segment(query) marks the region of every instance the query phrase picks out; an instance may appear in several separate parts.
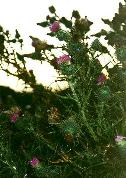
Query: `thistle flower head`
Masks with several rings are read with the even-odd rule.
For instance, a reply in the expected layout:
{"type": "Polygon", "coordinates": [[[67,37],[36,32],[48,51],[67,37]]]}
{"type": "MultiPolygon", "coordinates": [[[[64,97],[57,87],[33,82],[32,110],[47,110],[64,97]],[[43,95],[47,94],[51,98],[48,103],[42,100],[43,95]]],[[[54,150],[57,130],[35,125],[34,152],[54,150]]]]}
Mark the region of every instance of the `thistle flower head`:
{"type": "Polygon", "coordinates": [[[100,85],[104,84],[104,83],[107,79],[106,75],[102,73],[102,75],[101,73],[97,79],[97,84],[100,85]]]}
{"type": "Polygon", "coordinates": [[[59,31],[60,27],[59,22],[56,21],[52,23],[50,27],[51,32],[55,32],[59,31]]]}
{"type": "Polygon", "coordinates": [[[13,113],[10,117],[11,122],[15,123],[19,117],[19,114],[17,113],[13,113]]]}
{"type": "Polygon", "coordinates": [[[125,139],[126,137],[119,135],[118,134],[115,138],[115,140],[118,144],[119,143],[125,139]]]}
{"type": "Polygon", "coordinates": [[[60,64],[65,62],[69,62],[71,59],[72,58],[68,55],[65,54],[63,55],[58,58],[57,59],[57,63],[60,64]]]}
{"type": "Polygon", "coordinates": [[[35,157],[33,157],[31,161],[30,159],[30,164],[33,168],[39,166],[37,165],[41,162],[35,157]]]}

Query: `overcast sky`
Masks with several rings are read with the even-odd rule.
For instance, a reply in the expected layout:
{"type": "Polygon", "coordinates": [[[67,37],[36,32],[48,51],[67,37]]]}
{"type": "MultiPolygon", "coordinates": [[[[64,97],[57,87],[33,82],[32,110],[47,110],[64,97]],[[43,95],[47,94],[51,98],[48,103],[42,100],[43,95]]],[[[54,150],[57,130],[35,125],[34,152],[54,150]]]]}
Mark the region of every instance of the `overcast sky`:
{"type": "MultiPolygon", "coordinates": [[[[4,28],[9,30],[13,34],[15,29],[18,29],[22,36],[24,40],[25,44],[24,48],[24,52],[29,52],[34,50],[31,46],[31,41],[29,37],[29,35],[35,36],[40,38],[41,39],[46,39],[45,35],[45,31],[40,27],[35,24],[38,22],[40,22],[44,20],[46,15],[48,14],[48,7],[52,5],[56,7],[59,16],[63,16],[70,17],[73,9],[78,10],[79,10],[81,16],[88,16],[88,19],[94,22],[94,24],[92,27],[92,31],[95,32],[99,31],[102,28],[104,28],[104,24],[102,23],[101,18],[109,18],[111,19],[113,17],[114,13],[118,11],[118,4],[121,0],[72,0],[74,1],[68,0],[15,0],[0,0],[0,23],[4,28]]],[[[31,62],[28,60],[29,61],[28,65],[29,69],[33,69],[39,83],[44,83],[45,85],[49,85],[54,81],[54,77],[56,74],[47,64],[41,65],[39,63],[35,63],[35,61],[31,62]]],[[[11,77],[7,77],[2,71],[0,74],[0,85],[4,85],[9,86],[14,89],[17,90],[22,90],[21,82],[19,82],[15,79],[11,77]]]]}

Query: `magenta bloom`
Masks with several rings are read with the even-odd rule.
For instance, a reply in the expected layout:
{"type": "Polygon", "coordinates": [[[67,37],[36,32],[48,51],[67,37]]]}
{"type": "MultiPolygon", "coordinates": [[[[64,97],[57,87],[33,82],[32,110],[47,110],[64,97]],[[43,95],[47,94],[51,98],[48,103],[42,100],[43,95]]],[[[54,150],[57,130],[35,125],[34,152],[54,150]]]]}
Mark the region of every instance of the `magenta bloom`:
{"type": "Polygon", "coordinates": [[[11,122],[15,123],[19,117],[19,114],[17,113],[13,113],[10,117],[11,122]]]}
{"type": "Polygon", "coordinates": [[[97,79],[97,84],[100,85],[104,84],[104,83],[107,79],[106,75],[102,73],[102,75],[101,73],[97,79]]]}
{"type": "Polygon", "coordinates": [[[125,139],[126,137],[118,135],[115,137],[115,141],[118,143],[124,140],[122,139],[125,139]]]}
{"type": "Polygon", "coordinates": [[[39,166],[37,165],[41,162],[35,157],[33,157],[33,158],[30,162],[30,164],[33,168],[37,166],[39,166]]]}
{"type": "Polygon", "coordinates": [[[57,63],[60,64],[65,62],[69,62],[71,59],[72,58],[68,55],[65,54],[63,55],[58,58],[57,59],[57,63]]]}
{"type": "Polygon", "coordinates": [[[57,32],[60,28],[59,22],[56,21],[52,23],[50,27],[50,30],[53,32],[57,32]]]}

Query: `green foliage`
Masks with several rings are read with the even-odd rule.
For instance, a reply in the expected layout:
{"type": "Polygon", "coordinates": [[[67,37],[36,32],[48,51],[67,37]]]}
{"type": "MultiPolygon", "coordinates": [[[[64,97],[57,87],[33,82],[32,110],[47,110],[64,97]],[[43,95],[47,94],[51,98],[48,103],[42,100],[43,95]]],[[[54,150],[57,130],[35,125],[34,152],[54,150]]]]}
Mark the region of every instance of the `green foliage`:
{"type": "Polygon", "coordinates": [[[117,59],[121,61],[121,62],[126,61],[126,47],[125,46],[121,48],[118,48],[116,51],[117,59]]]}
{"type": "Polygon", "coordinates": [[[51,166],[41,165],[35,170],[37,177],[41,177],[42,174],[43,176],[44,177],[56,177],[60,176],[61,168],[57,166],[58,167],[54,166],[51,166]]]}
{"type": "Polygon", "coordinates": [[[76,30],[81,32],[82,35],[85,31],[86,34],[90,29],[90,27],[93,23],[87,19],[87,17],[84,18],[86,19],[80,18],[82,19],[76,19],[75,24],[75,26],[76,30]]]}
{"type": "Polygon", "coordinates": [[[46,21],[39,23],[36,24],[42,27],[46,27],[50,24],[46,21]]]}
{"type": "Polygon", "coordinates": [[[103,19],[102,17],[102,21],[106,24],[110,26],[111,26],[111,21],[108,19],[103,19]]]}
{"type": "Polygon", "coordinates": [[[75,122],[73,118],[68,118],[70,119],[64,120],[61,124],[61,128],[64,134],[69,134],[73,136],[73,137],[78,135],[79,133],[79,129],[78,131],[79,126],[77,125],[76,120],[75,122]]]}
{"type": "Polygon", "coordinates": [[[77,19],[80,19],[80,15],[78,11],[77,10],[73,10],[72,14],[72,18],[73,17],[77,19]]]}
{"type": "Polygon", "coordinates": [[[50,23],[52,23],[56,21],[56,17],[54,16],[55,17],[50,17],[49,19],[50,23]]]}
{"type": "Polygon", "coordinates": [[[105,100],[112,98],[110,97],[111,95],[110,90],[108,86],[105,86],[101,88],[99,92],[99,97],[101,100],[102,101],[107,101],[105,100]]]}
{"type": "Polygon", "coordinates": [[[17,58],[21,61],[24,61],[25,63],[24,57],[18,53],[15,54],[17,54],[17,58]]]}
{"type": "Polygon", "coordinates": [[[67,41],[69,41],[71,37],[69,33],[63,30],[59,30],[56,34],[56,37],[61,41],[69,42],[67,41]]]}
{"type": "Polygon", "coordinates": [[[56,10],[54,6],[50,6],[49,9],[49,10],[51,13],[55,13],[56,11],[56,10]]]}
{"type": "Polygon", "coordinates": [[[16,30],[15,38],[19,39],[20,37],[20,35],[17,29],[16,30]]]}
{"type": "Polygon", "coordinates": [[[60,22],[66,26],[66,27],[71,29],[72,27],[72,23],[69,19],[68,21],[65,17],[62,17],[60,20],[60,22]]]}
{"type": "Polygon", "coordinates": [[[56,35],[52,32],[46,34],[50,36],[53,37],[56,35]]]}
{"type": "Polygon", "coordinates": [[[91,36],[94,36],[100,38],[102,36],[106,36],[107,35],[107,31],[103,29],[101,31],[91,36]]]}
{"type": "Polygon", "coordinates": [[[91,47],[93,50],[98,51],[102,53],[108,53],[108,49],[100,43],[99,39],[95,39],[92,44],[91,47]]]}

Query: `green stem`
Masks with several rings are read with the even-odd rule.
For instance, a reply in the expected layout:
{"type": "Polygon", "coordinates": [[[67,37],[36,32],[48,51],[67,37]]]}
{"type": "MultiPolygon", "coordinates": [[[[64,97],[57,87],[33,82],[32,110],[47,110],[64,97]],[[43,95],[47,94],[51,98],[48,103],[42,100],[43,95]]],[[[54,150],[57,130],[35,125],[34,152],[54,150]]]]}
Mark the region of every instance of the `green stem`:
{"type": "Polygon", "coordinates": [[[81,106],[81,104],[77,95],[74,88],[73,84],[69,81],[69,85],[73,93],[73,96],[77,102],[81,112],[83,120],[84,120],[84,123],[92,136],[95,141],[97,141],[97,137],[92,128],[89,124],[85,115],[85,113],[81,106]]]}

